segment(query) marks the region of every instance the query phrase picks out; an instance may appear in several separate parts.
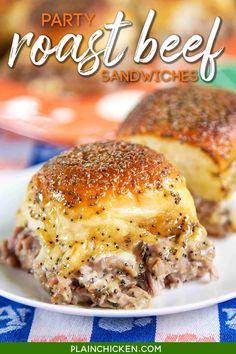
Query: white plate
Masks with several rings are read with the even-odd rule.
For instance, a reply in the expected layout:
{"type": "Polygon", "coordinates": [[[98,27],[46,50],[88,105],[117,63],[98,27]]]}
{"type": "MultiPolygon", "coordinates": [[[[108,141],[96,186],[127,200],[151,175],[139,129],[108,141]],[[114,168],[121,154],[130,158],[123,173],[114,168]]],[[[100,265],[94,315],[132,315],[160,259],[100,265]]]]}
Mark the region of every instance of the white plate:
{"type": "MultiPolygon", "coordinates": [[[[181,288],[172,290],[164,290],[161,296],[154,299],[150,308],[138,310],[118,310],[90,308],[80,306],[54,305],[50,303],[48,295],[44,292],[31,275],[29,275],[20,270],[9,268],[0,264],[0,295],[18,302],[47,310],[76,315],[110,317],[129,317],[140,316],[161,315],[182,312],[201,308],[227,300],[236,297],[236,235],[230,235],[229,237],[215,241],[216,249],[216,264],[219,274],[219,280],[210,283],[202,280],[184,284],[181,288]]],[[[14,216],[24,194],[27,183],[31,176],[35,171],[35,167],[12,175],[0,175],[0,237],[5,238],[9,237],[14,226],[14,216]]]]}

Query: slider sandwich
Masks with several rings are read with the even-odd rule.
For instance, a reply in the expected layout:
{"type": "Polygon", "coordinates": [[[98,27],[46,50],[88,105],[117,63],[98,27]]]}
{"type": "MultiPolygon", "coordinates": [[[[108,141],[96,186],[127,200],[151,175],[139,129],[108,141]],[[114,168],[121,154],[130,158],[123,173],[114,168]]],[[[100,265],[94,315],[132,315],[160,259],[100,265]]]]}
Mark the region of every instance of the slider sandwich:
{"type": "Polygon", "coordinates": [[[152,297],[165,287],[174,287],[184,282],[196,279],[205,275],[213,275],[214,246],[207,236],[205,230],[198,221],[192,197],[186,187],[184,179],[164,157],[147,147],[126,142],[111,141],[88,144],[75,147],[50,160],[35,174],[29,184],[25,198],[17,216],[17,224],[12,239],[1,244],[1,260],[8,264],[16,265],[33,274],[50,294],[52,303],[77,305],[83,303],[95,306],[124,309],[129,308],[146,308],[152,297]]]}
{"type": "Polygon", "coordinates": [[[178,86],[168,89],[158,90],[146,96],[128,116],[121,126],[118,133],[118,138],[145,145],[164,154],[177,168],[186,179],[188,187],[194,198],[200,222],[202,223],[210,234],[216,236],[222,236],[229,232],[236,231],[236,209],[234,205],[236,185],[236,94],[227,90],[205,87],[196,85],[192,86],[178,86]]]}

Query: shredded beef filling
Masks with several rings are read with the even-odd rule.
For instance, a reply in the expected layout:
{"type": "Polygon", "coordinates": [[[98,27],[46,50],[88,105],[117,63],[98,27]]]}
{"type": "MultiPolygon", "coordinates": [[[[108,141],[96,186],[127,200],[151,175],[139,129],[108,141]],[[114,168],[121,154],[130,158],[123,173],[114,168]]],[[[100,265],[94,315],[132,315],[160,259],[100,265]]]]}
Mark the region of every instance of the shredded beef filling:
{"type": "Polygon", "coordinates": [[[20,267],[34,275],[51,295],[51,301],[55,303],[76,305],[86,303],[94,306],[114,308],[144,308],[148,306],[151,299],[154,295],[158,294],[163,287],[175,287],[184,282],[201,277],[206,274],[214,277],[214,270],[212,264],[214,257],[214,250],[211,244],[207,242],[199,242],[188,240],[187,244],[183,242],[181,256],[179,256],[177,250],[173,245],[173,238],[159,238],[155,245],[149,245],[140,241],[133,249],[136,261],[136,266],[123,261],[116,256],[102,257],[98,261],[92,260],[72,274],[60,275],[56,268],[52,271],[46,270],[38,258],[41,247],[39,240],[27,229],[17,228],[11,240],[2,242],[0,249],[0,260],[10,265],[20,267]]]}
{"type": "Polygon", "coordinates": [[[197,211],[198,217],[200,222],[206,229],[211,236],[220,237],[224,237],[228,233],[236,231],[232,223],[230,216],[230,211],[226,208],[222,209],[220,203],[221,202],[211,201],[198,197],[194,196],[194,199],[197,211]]]}

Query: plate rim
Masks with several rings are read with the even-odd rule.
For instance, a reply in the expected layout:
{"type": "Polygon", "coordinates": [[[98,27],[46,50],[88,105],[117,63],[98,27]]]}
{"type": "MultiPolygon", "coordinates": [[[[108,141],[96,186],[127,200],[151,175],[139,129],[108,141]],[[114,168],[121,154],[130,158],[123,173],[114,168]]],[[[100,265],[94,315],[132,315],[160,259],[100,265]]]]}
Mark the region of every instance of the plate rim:
{"type": "Polygon", "coordinates": [[[0,295],[10,300],[29,306],[45,310],[69,315],[73,315],[89,317],[104,317],[123,318],[138,317],[157,316],[170,315],[192,311],[197,310],[215,305],[232,299],[236,297],[236,291],[230,293],[193,303],[180,306],[179,305],[171,306],[167,306],[160,308],[135,309],[115,309],[97,308],[79,307],[75,305],[65,305],[53,304],[42,301],[31,299],[18,295],[13,294],[0,288],[0,295]]]}

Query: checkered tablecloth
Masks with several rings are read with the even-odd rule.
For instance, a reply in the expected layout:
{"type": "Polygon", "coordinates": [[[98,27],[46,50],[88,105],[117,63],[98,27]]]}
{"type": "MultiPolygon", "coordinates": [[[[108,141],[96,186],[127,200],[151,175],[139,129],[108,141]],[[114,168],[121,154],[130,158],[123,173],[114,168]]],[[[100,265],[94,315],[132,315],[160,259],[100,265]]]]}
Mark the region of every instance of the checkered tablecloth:
{"type": "MultiPolygon", "coordinates": [[[[59,314],[29,307],[21,304],[10,301],[6,298],[0,297],[0,341],[46,341],[50,342],[67,341],[159,341],[163,342],[168,341],[174,342],[183,341],[219,341],[224,342],[228,341],[232,342],[236,342],[236,299],[204,309],[173,315],[154,317],[120,319],[104,318],[93,318],[59,314]]],[[[64,147],[35,142],[29,139],[24,138],[0,130],[0,172],[6,170],[19,170],[47,160],[54,155],[66,148],[64,147]]]]}

